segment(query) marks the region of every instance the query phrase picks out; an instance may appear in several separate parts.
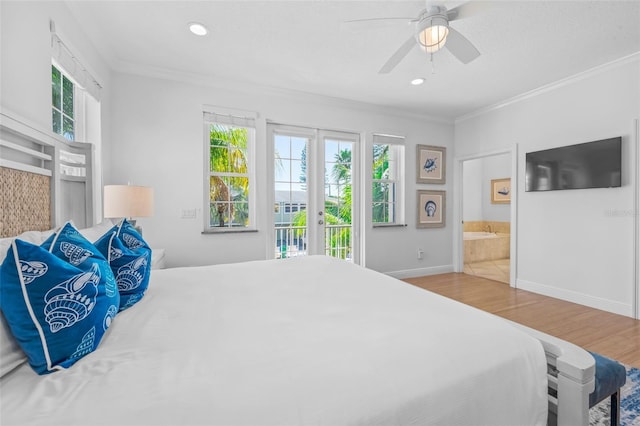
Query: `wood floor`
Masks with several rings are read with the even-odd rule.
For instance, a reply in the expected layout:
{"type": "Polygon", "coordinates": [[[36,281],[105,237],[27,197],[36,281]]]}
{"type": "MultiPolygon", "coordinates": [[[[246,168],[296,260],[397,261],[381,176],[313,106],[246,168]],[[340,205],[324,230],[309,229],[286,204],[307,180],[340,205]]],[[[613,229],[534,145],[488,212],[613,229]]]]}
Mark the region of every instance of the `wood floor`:
{"type": "Polygon", "coordinates": [[[514,289],[504,283],[461,273],[444,274],[405,279],[406,282],[533,328],[635,367],[640,369],[640,321],[623,316],[544,296],[522,290],[514,289]]]}

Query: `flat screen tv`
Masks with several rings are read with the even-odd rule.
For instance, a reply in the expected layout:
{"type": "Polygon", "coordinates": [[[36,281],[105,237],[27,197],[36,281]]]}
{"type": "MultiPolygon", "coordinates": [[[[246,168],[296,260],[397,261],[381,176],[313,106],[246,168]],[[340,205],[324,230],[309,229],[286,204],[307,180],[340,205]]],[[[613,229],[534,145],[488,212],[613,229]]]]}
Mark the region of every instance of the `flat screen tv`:
{"type": "Polygon", "coordinates": [[[525,192],[574,189],[621,187],[621,136],[607,139],[556,148],[526,153],[526,165],[525,192]]]}

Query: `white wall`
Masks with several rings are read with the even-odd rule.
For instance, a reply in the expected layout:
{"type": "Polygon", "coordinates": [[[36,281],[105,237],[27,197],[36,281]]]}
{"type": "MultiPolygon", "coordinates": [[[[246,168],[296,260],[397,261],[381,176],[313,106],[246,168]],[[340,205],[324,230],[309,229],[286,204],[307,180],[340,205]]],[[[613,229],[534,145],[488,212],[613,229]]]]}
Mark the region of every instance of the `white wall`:
{"type": "Polygon", "coordinates": [[[499,179],[511,177],[511,156],[508,154],[500,154],[464,161],[463,166],[463,221],[491,221],[510,222],[510,208],[509,204],[495,204],[491,203],[491,179],[499,179]]]}
{"type": "Polygon", "coordinates": [[[483,183],[482,190],[483,216],[484,220],[503,222],[510,222],[510,204],[495,204],[491,203],[491,180],[511,177],[511,154],[501,154],[499,155],[494,155],[482,158],[483,166],[483,183]]]}
{"type": "Polygon", "coordinates": [[[631,316],[634,281],[634,214],[611,215],[611,211],[633,212],[635,187],[633,180],[636,166],[636,149],[633,137],[633,120],[640,117],[640,64],[637,57],[598,69],[521,99],[477,115],[458,120],[455,127],[455,156],[460,157],[518,146],[518,188],[512,189],[518,198],[517,247],[517,286],[572,301],[631,316]],[[524,193],[525,152],[601,139],[621,135],[623,139],[623,179],[621,188],[524,193]]]}
{"type": "Polygon", "coordinates": [[[483,206],[482,199],[483,195],[482,190],[483,161],[482,158],[466,160],[463,164],[463,196],[463,216],[462,214],[463,221],[479,221],[483,220],[483,206]]]}
{"type": "Polygon", "coordinates": [[[51,131],[51,70],[52,50],[49,20],[55,21],[57,33],[84,65],[103,86],[102,97],[102,139],[108,139],[108,118],[105,113],[109,101],[110,75],[109,68],[79,28],[78,23],[63,2],[37,1],[0,1],[0,50],[2,57],[0,64],[0,103],[3,112],[10,113],[45,131],[51,131]]]}
{"type": "MultiPolygon", "coordinates": [[[[263,89],[229,89],[200,82],[189,83],[178,78],[155,78],[118,72],[114,77],[115,92],[112,105],[113,131],[109,154],[113,161],[105,167],[105,184],[133,183],[155,187],[155,217],[139,219],[151,246],[165,248],[169,266],[198,265],[234,262],[272,257],[272,248],[267,247],[272,209],[266,205],[267,183],[266,124],[267,119],[280,123],[359,132],[367,139],[364,149],[370,149],[370,135],[375,132],[406,136],[406,205],[408,226],[404,228],[372,229],[369,218],[364,227],[366,243],[366,267],[403,276],[452,270],[452,238],[451,225],[443,229],[416,230],[415,144],[432,144],[452,148],[453,125],[415,117],[402,116],[370,106],[314,96],[263,89]],[[258,112],[257,137],[257,159],[258,233],[202,234],[203,166],[203,137],[202,114],[203,104],[258,112]],[[198,217],[194,219],[179,218],[181,209],[198,209],[198,217]],[[418,247],[425,251],[424,260],[417,260],[418,247]]],[[[367,192],[370,187],[369,173],[361,188],[367,192]]],[[[448,189],[451,181],[446,185],[432,185],[433,189],[448,189]]],[[[451,224],[451,209],[446,218],[451,224]]]]}
{"type": "MultiPolygon", "coordinates": [[[[3,110],[45,131],[50,130],[51,102],[50,82],[51,48],[49,21],[54,19],[58,34],[103,86],[100,113],[105,184],[127,182],[152,185],[156,188],[156,217],[141,220],[147,237],[154,246],[166,248],[169,265],[195,265],[267,258],[267,215],[260,216],[258,233],[221,235],[202,235],[201,216],[196,220],[179,219],[180,209],[202,209],[202,134],[201,111],[204,104],[259,111],[258,146],[259,205],[265,211],[266,177],[265,118],[284,123],[361,132],[368,142],[373,131],[406,136],[407,197],[407,228],[373,229],[368,221],[365,225],[366,266],[403,276],[451,270],[451,228],[418,231],[415,227],[415,162],[413,158],[416,144],[435,144],[452,149],[453,125],[381,110],[374,107],[304,95],[283,94],[272,91],[229,90],[201,83],[193,84],[128,74],[114,74],[80,29],[80,25],[62,2],[35,2],[1,1],[0,6],[1,23],[0,104],[3,110]],[[425,251],[424,259],[418,260],[416,254],[419,247],[425,251]]],[[[450,180],[446,186],[434,185],[433,189],[449,189],[450,180]]],[[[364,180],[364,190],[371,185],[364,180]]],[[[451,208],[447,220],[451,223],[451,208]]]]}

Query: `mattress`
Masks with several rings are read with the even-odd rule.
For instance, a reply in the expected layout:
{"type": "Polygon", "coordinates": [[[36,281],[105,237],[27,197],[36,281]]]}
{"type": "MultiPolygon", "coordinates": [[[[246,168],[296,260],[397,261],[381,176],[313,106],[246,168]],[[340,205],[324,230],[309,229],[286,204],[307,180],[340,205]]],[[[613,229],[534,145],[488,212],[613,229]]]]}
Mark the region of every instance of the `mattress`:
{"type": "Polygon", "coordinates": [[[376,272],[349,263],[322,256],[201,267],[154,270],[146,296],[133,307],[118,314],[99,348],[69,369],[38,377],[26,363],[0,380],[0,423],[4,425],[353,425],[523,425],[546,424],[547,410],[546,360],[540,342],[496,317],[376,272]]]}

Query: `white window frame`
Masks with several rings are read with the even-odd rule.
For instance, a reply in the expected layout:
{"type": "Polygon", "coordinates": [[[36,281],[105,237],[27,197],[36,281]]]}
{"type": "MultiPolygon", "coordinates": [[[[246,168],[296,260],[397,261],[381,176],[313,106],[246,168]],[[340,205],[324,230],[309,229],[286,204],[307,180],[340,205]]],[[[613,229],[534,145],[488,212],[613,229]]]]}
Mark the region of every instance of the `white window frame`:
{"type": "Polygon", "coordinates": [[[256,125],[257,113],[217,107],[205,107],[203,109],[203,162],[204,166],[203,181],[203,233],[210,234],[241,232],[257,232],[256,176],[255,172],[256,142],[256,125]],[[223,227],[211,226],[210,221],[210,177],[214,175],[224,176],[225,174],[210,172],[210,124],[219,124],[228,126],[245,128],[249,130],[247,144],[247,173],[243,175],[249,179],[249,191],[247,199],[249,215],[247,226],[227,226],[223,227]]]}
{"type": "Polygon", "coordinates": [[[368,169],[371,180],[371,185],[369,189],[372,191],[373,185],[377,182],[393,184],[395,189],[393,200],[394,209],[393,220],[388,222],[374,222],[373,211],[374,201],[372,192],[371,205],[370,203],[372,225],[374,228],[396,226],[406,226],[405,216],[406,212],[405,205],[405,142],[405,138],[401,136],[382,134],[373,134],[371,149],[371,162],[368,169]],[[396,165],[394,176],[391,176],[387,179],[373,179],[373,147],[376,145],[388,145],[390,148],[389,153],[393,158],[396,165]]]}
{"type": "MultiPolygon", "coordinates": [[[[86,134],[85,130],[86,126],[85,107],[85,96],[87,96],[87,92],[73,77],[69,72],[54,59],[52,59],[52,66],[56,68],[61,74],[64,77],[72,82],[74,95],[73,116],[66,115],[62,110],[58,110],[63,117],[66,116],[71,118],[74,123],[74,139],[67,139],[72,142],[82,142],[86,141],[86,134]]],[[[51,131],[65,139],[64,133],[58,133],[53,130],[53,117],[51,131]]],[[[51,109],[57,109],[52,102],[51,109]]],[[[63,97],[63,92],[64,88],[62,86],[61,97],[63,97]]]]}

